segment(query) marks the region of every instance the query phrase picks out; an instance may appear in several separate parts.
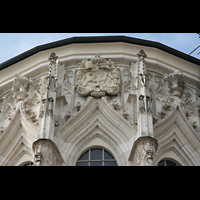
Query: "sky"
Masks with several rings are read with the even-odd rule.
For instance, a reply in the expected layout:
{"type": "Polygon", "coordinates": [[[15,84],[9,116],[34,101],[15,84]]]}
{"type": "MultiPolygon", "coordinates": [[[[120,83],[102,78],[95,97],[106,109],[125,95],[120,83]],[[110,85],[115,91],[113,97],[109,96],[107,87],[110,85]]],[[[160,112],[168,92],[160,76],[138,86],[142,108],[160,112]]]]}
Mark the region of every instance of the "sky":
{"type": "MultiPolygon", "coordinates": [[[[72,37],[79,36],[104,36],[121,35],[154,41],[159,42],[163,44],[178,50],[187,54],[191,52],[200,45],[200,39],[198,33],[0,33],[0,63],[2,63],[9,59],[10,59],[28,50],[40,45],[60,40],[72,37]]],[[[200,59],[200,54],[198,54],[200,51],[200,47],[190,55],[199,59],[200,59]]]]}

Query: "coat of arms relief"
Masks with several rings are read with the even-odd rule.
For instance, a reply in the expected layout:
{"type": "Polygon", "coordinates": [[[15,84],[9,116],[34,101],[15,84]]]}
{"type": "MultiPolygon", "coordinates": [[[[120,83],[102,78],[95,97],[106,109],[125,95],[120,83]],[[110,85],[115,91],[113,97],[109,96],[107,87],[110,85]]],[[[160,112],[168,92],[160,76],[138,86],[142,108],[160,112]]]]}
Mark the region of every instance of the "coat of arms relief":
{"type": "Polygon", "coordinates": [[[98,53],[95,57],[90,60],[82,60],[82,62],[78,64],[77,72],[75,81],[76,87],[77,92],[81,95],[90,95],[94,97],[99,98],[105,96],[106,94],[115,95],[120,91],[120,81],[119,66],[118,68],[115,62],[113,62],[110,58],[108,61],[103,58],[102,59],[98,53]]]}

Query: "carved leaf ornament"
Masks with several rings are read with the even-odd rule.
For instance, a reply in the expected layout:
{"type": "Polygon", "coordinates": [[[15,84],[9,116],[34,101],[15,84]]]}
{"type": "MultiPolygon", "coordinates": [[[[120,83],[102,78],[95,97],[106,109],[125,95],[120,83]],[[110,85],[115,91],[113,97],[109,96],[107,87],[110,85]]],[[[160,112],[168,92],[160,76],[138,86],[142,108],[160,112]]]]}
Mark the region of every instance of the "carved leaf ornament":
{"type": "Polygon", "coordinates": [[[78,65],[75,83],[77,92],[81,95],[90,95],[94,97],[99,98],[105,96],[106,94],[115,95],[120,91],[120,76],[117,65],[110,59],[107,61],[103,58],[102,58],[97,54],[95,57],[90,60],[84,60],[80,63],[78,65]]]}

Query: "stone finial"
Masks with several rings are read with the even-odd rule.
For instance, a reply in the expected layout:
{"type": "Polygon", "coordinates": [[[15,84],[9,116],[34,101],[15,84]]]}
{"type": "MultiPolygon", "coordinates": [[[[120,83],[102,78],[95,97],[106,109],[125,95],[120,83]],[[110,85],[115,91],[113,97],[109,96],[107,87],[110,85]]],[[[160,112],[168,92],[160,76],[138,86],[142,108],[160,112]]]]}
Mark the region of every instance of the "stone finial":
{"type": "Polygon", "coordinates": [[[140,50],[140,52],[136,55],[141,59],[143,59],[147,57],[146,53],[142,50],[140,50]]]}
{"type": "Polygon", "coordinates": [[[56,91],[57,83],[57,69],[56,62],[58,58],[55,53],[52,53],[48,59],[49,61],[50,59],[49,73],[47,78],[48,80],[47,89],[49,89],[53,91],[56,91]]]}
{"type": "Polygon", "coordinates": [[[49,60],[51,61],[49,62],[56,62],[57,58],[58,60],[58,56],[56,56],[56,54],[53,52],[48,59],[49,60]]]}

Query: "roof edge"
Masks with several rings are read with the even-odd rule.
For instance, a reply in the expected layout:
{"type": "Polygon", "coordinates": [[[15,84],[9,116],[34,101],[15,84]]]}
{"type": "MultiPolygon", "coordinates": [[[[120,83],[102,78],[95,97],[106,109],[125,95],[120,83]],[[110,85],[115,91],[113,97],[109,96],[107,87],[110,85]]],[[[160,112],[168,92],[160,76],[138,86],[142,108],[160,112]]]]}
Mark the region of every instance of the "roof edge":
{"type": "Polygon", "coordinates": [[[0,64],[0,70],[2,70],[10,66],[39,52],[42,51],[48,50],[48,49],[60,47],[65,45],[81,43],[103,43],[122,42],[145,46],[156,48],[176,56],[190,62],[200,66],[200,60],[196,58],[177,50],[158,42],[142,39],[131,37],[120,35],[122,36],[95,36],[75,37],[71,37],[66,39],[60,40],[53,42],[37,46],[14,57],[0,64]]]}

